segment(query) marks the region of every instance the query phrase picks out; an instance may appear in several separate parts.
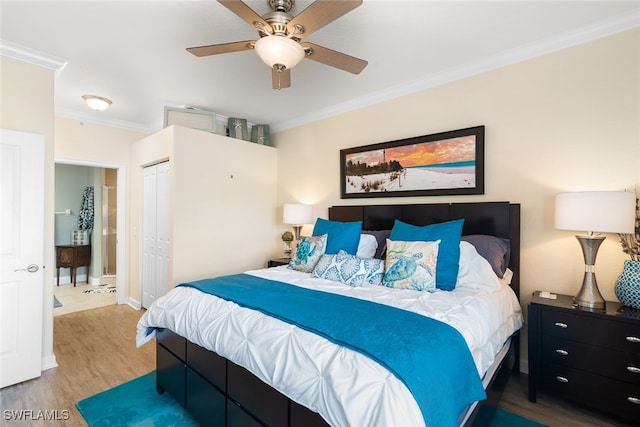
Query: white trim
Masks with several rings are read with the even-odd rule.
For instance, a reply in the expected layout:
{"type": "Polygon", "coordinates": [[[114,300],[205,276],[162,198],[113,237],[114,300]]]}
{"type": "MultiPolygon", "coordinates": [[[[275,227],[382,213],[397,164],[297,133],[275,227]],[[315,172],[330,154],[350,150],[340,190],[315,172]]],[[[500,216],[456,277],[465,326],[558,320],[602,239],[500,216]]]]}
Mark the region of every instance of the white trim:
{"type": "Polygon", "coordinates": [[[475,61],[434,74],[425,76],[419,79],[394,86],[342,103],[293,119],[272,124],[271,128],[272,132],[276,132],[299,126],[382,102],[442,85],[454,81],[462,79],[573,46],[591,41],[631,29],[640,26],[640,7],[630,12],[626,12],[609,19],[600,21],[569,31],[496,54],[487,58],[475,61]]]}
{"type": "Polygon", "coordinates": [[[9,41],[0,39],[0,55],[8,57],[39,66],[56,71],[55,72],[56,76],[62,71],[68,62],[66,59],[62,58],[17,44],[9,41]]]}
{"type": "Polygon", "coordinates": [[[64,108],[56,107],[54,112],[56,116],[72,119],[85,122],[93,123],[106,126],[145,133],[153,133],[161,129],[162,129],[162,122],[150,125],[146,125],[122,120],[106,118],[101,117],[97,119],[95,116],[87,112],[64,108]]]}
{"type": "Polygon", "coordinates": [[[57,361],[55,356],[56,355],[52,354],[51,355],[45,356],[42,357],[41,367],[41,371],[43,371],[54,368],[58,367],[57,361]]]}
{"type": "MultiPolygon", "coordinates": [[[[292,119],[271,124],[271,132],[277,132],[309,123],[431,88],[539,56],[632,29],[640,26],[640,8],[636,8],[607,19],[602,20],[550,37],[527,44],[489,57],[481,60],[472,62],[408,82],[387,88],[292,119]]],[[[0,39],[0,54],[56,70],[56,75],[63,69],[67,62],[66,60],[0,39]]],[[[162,121],[146,124],[104,118],[98,119],[84,112],[63,108],[56,108],[54,113],[63,117],[146,133],[152,133],[162,129],[162,121]]],[[[226,124],[225,117],[218,114],[217,123],[226,124]]]]}
{"type": "Polygon", "coordinates": [[[137,310],[140,310],[142,307],[141,302],[131,297],[130,296],[127,300],[126,304],[137,310]]]}
{"type": "MultiPolygon", "coordinates": [[[[86,282],[87,284],[91,284],[96,279],[90,277],[87,280],[87,274],[83,273],[84,274],[76,274],[76,283],[81,283],[86,282]]],[[[66,275],[60,274],[59,281],[60,285],[72,284],[72,278],[70,272],[66,275]]],[[[57,286],[58,281],[57,276],[53,278],[53,286],[57,286]]]]}
{"type": "Polygon", "coordinates": [[[116,284],[117,304],[123,304],[127,303],[125,293],[125,285],[127,276],[126,261],[126,237],[125,233],[126,225],[126,194],[127,190],[126,183],[126,166],[122,164],[118,164],[74,159],[56,158],[54,163],[102,168],[117,169],[117,230],[116,237],[117,241],[116,262],[117,267],[116,284]]]}

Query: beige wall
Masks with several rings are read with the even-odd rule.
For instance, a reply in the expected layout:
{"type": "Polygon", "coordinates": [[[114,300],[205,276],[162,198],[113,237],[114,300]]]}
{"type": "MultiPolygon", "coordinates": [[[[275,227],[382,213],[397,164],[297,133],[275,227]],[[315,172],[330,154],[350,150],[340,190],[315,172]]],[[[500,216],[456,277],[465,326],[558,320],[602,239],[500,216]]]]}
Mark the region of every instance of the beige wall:
{"type": "Polygon", "coordinates": [[[132,220],[130,294],[131,299],[140,298],[140,270],[142,227],[143,167],[170,159],[169,217],[171,241],[170,250],[170,287],[182,282],[265,267],[268,257],[275,254],[278,236],[276,215],[277,173],[277,151],[271,147],[177,126],[171,126],[136,143],[132,148],[131,215],[132,220]]]}
{"type": "MultiPolygon", "coordinates": [[[[573,295],[578,291],[584,269],[582,254],[572,232],[555,230],[553,223],[554,196],[557,192],[579,190],[620,190],[640,187],[640,29],[630,31],[554,53],[414,94],[278,133],[273,138],[279,154],[279,204],[296,201],[315,204],[316,214],[325,217],[327,207],[336,204],[417,203],[508,200],[522,205],[522,260],[521,301],[524,308],[534,290],[546,290],[573,295]],[[340,200],[339,149],[468,127],[486,125],[486,145],[485,195],[477,196],[396,198],[340,200]]],[[[600,250],[596,264],[597,278],[605,298],[615,300],[613,285],[625,258],[615,235],[608,235],[600,250]]]]}
{"type": "MultiPolygon", "coordinates": [[[[45,146],[45,187],[44,262],[44,266],[54,266],[55,262],[53,249],[54,245],[54,179],[55,175],[54,164],[54,117],[53,113],[54,91],[54,72],[55,71],[6,57],[0,56],[0,128],[40,134],[44,136],[45,146]]],[[[44,272],[43,307],[42,351],[43,357],[43,369],[55,366],[55,357],[53,353],[53,290],[50,285],[53,281],[54,268],[46,268],[44,272]]]]}

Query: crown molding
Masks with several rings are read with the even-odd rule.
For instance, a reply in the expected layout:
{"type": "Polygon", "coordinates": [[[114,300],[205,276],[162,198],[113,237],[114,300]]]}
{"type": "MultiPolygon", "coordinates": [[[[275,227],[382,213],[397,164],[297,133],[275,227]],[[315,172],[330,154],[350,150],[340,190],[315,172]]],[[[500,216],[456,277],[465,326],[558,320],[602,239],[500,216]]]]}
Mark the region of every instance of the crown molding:
{"type": "Polygon", "coordinates": [[[95,124],[118,128],[144,133],[153,133],[161,129],[163,127],[155,123],[150,125],[149,125],[104,117],[97,118],[95,114],[64,108],[55,108],[55,116],[62,117],[95,124]]]}
{"type": "Polygon", "coordinates": [[[598,21],[561,34],[543,39],[476,61],[459,66],[412,81],[397,85],[342,103],[290,120],[279,122],[272,125],[272,132],[277,132],[362,108],[382,102],[442,85],[454,81],[462,79],[550,53],[636,28],[640,26],[640,7],[609,19],[598,21]]]}
{"type": "MultiPolygon", "coordinates": [[[[348,112],[389,100],[422,91],[448,83],[574,46],[640,27],[640,7],[625,13],[572,30],[553,37],[543,39],[476,61],[459,66],[412,81],[397,85],[378,91],[292,119],[271,124],[271,132],[277,132],[348,112]]],[[[15,43],[0,39],[0,55],[5,56],[54,70],[57,75],[63,70],[68,60],[22,46],[15,43]]],[[[63,117],[146,133],[152,133],[162,128],[162,120],[144,124],[105,118],[97,118],[93,115],[75,110],[56,107],[55,114],[63,117]]],[[[216,114],[217,122],[226,126],[226,117],[216,114]]]]}
{"type": "Polygon", "coordinates": [[[8,57],[39,66],[49,69],[54,70],[56,75],[60,73],[64,68],[68,62],[66,59],[52,55],[5,40],[0,39],[0,55],[8,57]]]}

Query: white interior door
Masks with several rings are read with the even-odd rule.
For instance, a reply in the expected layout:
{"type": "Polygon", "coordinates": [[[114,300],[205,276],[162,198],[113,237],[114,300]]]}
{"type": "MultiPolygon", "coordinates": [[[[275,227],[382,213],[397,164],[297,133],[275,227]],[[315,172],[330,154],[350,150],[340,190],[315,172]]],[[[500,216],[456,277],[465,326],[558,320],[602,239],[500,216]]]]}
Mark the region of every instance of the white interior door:
{"type": "Polygon", "coordinates": [[[147,308],[157,298],[167,292],[168,286],[169,249],[170,242],[168,221],[169,201],[169,162],[164,162],[159,164],[143,168],[143,210],[142,275],[141,279],[142,297],[142,307],[147,308]]]}
{"type": "Polygon", "coordinates": [[[43,273],[44,245],[44,136],[2,129],[0,145],[0,262],[1,266],[0,289],[0,388],[40,376],[42,360],[42,326],[44,277],[43,273]]]}

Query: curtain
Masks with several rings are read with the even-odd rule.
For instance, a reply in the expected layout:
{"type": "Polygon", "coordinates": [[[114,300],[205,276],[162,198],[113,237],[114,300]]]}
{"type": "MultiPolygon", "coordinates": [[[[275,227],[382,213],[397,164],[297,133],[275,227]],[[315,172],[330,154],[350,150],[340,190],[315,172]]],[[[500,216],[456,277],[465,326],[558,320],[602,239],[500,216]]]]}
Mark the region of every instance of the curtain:
{"type": "Polygon", "coordinates": [[[83,195],[82,205],[81,206],[78,219],[78,230],[90,230],[93,228],[94,218],[94,186],[90,186],[85,188],[83,195]]]}

